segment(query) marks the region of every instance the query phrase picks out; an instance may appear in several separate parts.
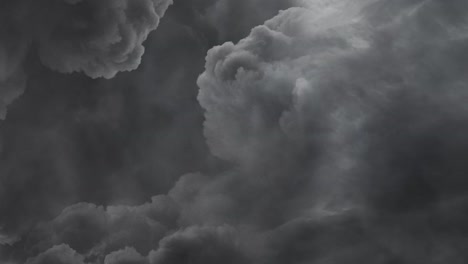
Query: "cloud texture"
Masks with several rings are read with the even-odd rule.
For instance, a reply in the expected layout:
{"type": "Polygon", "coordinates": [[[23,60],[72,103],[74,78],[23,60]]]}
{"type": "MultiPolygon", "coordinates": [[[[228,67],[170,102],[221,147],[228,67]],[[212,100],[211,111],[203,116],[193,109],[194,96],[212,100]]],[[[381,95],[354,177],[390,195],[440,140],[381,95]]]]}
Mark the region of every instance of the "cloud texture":
{"type": "Polygon", "coordinates": [[[63,73],[82,72],[93,78],[103,77],[108,78],[114,77],[118,72],[135,70],[140,63],[144,50],[142,44],[146,39],[149,33],[157,27],[161,18],[172,1],[168,0],[107,1],[69,0],[50,0],[38,3],[25,0],[17,1],[6,0],[2,4],[2,24],[0,31],[3,40],[0,46],[0,84],[1,100],[0,107],[2,112],[0,117],[5,118],[7,105],[22,94],[25,86],[26,78],[22,68],[27,52],[36,53],[42,63],[51,69],[63,73]]]}
{"type": "Polygon", "coordinates": [[[39,7],[45,11],[50,10],[60,10],[60,12],[53,12],[51,17],[46,19],[38,41],[39,56],[44,64],[54,70],[65,73],[76,72],[83,72],[87,75],[94,78],[100,77],[111,78],[121,71],[127,71],[136,69],[140,63],[144,50],[142,43],[147,37],[149,32],[155,29],[171,1],[165,0],[142,0],[130,1],[126,0],[110,1],[64,0],[66,1],[51,1],[39,7]]]}
{"type": "MultiPolygon", "coordinates": [[[[317,224],[342,226],[325,216],[339,218],[358,217],[357,226],[348,229],[357,234],[331,242],[336,248],[316,261],[339,263],[339,255],[336,251],[353,251],[356,243],[351,242],[341,246],[336,243],[355,237],[363,246],[364,258],[377,254],[368,239],[386,240],[385,235],[372,233],[374,229],[398,228],[405,221],[421,213],[420,221],[435,221],[439,227],[428,226],[421,236],[412,239],[427,241],[426,235],[447,236],[451,239],[440,244],[422,243],[440,253],[425,258],[402,252],[397,243],[390,245],[384,241],[384,253],[378,255],[383,263],[390,263],[395,258],[403,263],[421,261],[437,263],[438,259],[464,259],[464,252],[452,249],[446,254],[446,243],[456,243],[460,237],[449,230],[439,204],[451,204],[466,197],[466,182],[461,172],[467,170],[460,160],[466,151],[466,140],[456,135],[467,127],[462,123],[468,113],[462,102],[466,96],[466,60],[460,60],[466,54],[466,6],[460,1],[445,3],[434,1],[398,1],[390,3],[383,1],[309,1],[306,8],[292,8],[252,30],[250,35],[236,44],[228,43],[210,50],[207,57],[206,70],[197,81],[200,87],[199,101],[206,111],[205,134],[212,152],[220,158],[236,163],[240,167],[243,187],[252,186],[250,192],[269,194],[249,201],[253,211],[274,211],[276,219],[265,212],[252,218],[261,223],[275,225],[293,220],[290,225],[299,225],[305,230],[298,235],[306,237],[308,227],[318,222],[306,220],[325,217],[317,224]],[[392,228],[380,222],[382,215],[393,215],[392,228]],[[385,257],[387,249],[393,257],[385,257]]],[[[302,244],[298,241],[292,241],[291,251],[305,246],[304,253],[291,263],[305,263],[313,257],[305,252],[314,250],[313,241],[302,244]]],[[[247,196],[242,194],[229,203],[234,205],[247,196]]],[[[317,237],[317,243],[330,243],[317,237]]],[[[231,186],[218,193],[229,193],[231,186]]],[[[287,252],[284,262],[294,253],[287,252]]],[[[400,227],[407,231],[417,227],[400,227]]],[[[422,249],[408,241],[417,251],[422,249]]],[[[335,233],[324,236],[333,239],[335,233]]]]}
{"type": "MultiPolygon", "coordinates": [[[[124,72],[111,79],[92,79],[80,74],[60,74],[45,67],[34,52],[22,62],[28,77],[26,93],[15,103],[11,105],[10,117],[2,123],[0,129],[2,148],[0,163],[0,177],[2,184],[0,195],[0,214],[9,216],[0,220],[3,232],[12,236],[4,241],[12,241],[38,222],[58,215],[64,207],[77,202],[85,201],[97,204],[140,204],[155,195],[167,193],[180,176],[186,172],[202,170],[216,170],[224,165],[219,163],[209,154],[202,133],[203,112],[196,99],[197,90],[196,79],[203,70],[204,58],[208,49],[220,39],[212,21],[206,17],[217,1],[193,2],[178,1],[168,12],[158,28],[145,44],[147,48],[146,57],[137,71],[124,72]]],[[[76,6],[57,1],[48,3],[47,8],[53,10],[50,15],[51,22],[56,21],[61,9],[66,9],[69,21],[75,20],[88,13],[76,6]]],[[[278,11],[258,9],[257,15],[249,14],[241,31],[245,33],[261,19],[271,16],[278,11]]],[[[34,8],[25,2],[14,2],[19,5],[7,5],[17,11],[33,10],[40,11],[46,8],[34,8]]],[[[228,24],[233,17],[229,15],[218,20],[216,24],[228,24]]],[[[24,35],[30,37],[37,36],[23,28],[24,35]]],[[[11,25],[30,26],[19,22],[15,24],[9,20],[11,25]]],[[[90,32],[90,37],[98,37],[96,32],[90,32]]],[[[41,20],[37,28],[45,23],[41,20]]]]}
{"type": "MultiPolygon", "coordinates": [[[[89,172],[101,171],[100,182],[89,176],[75,176],[76,170],[70,169],[73,159],[66,159],[43,171],[62,172],[70,177],[43,177],[49,181],[38,180],[43,191],[58,179],[64,190],[70,189],[79,199],[59,193],[36,192],[46,213],[39,218],[28,199],[20,201],[33,220],[25,221],[20,213],[12,213],[12,219],[21,219],[19,226],[14,220],[2,221],[5,235],[1,236],[3,260],[30,264],[55,263],[130,263],[135,264],[266,263],[377,263],[381,264],[410,263],[465,263],[468,259],[465,246],[468,229],[466,223],[467,186],[465,157],[468,153],[466,100],[468,96],[466,71],[468,67],[467,6],[462,0],[446,1],[419,0],[299,1],[261,25],[253,28],[248,36],[238,41],[236,37],[256,22],[246,22],[233,31],[228,30],[241,10],[249,14],[244,21],[256,21],[255,12],[266,16],[274,11],[260,11],[261,1],[221,1],[178,1],[179,12],[170,17],[181,33],[159,30],[172,40],[187,41],[182,35],[188,34],[198,54],[218,40],[234,40],[211,49],[206,56],[205,70],[198,78],[198,100],[204,112],[203,130],[210,153],[205,171],[161,179],[165,169],[141,171],[158,172],[141,178],[132,170],[113,170],[97,166],[89,172]],[[139,204],[118,191],[125,190],[136,196],[143,190],[157,190],[150,202],[139,204]],[[91,192],[93,188],[106,186],[110,193],[91,192]],[[137,179],[149,184],[148,189],[138,187],[137,179]],[[67,198],[66,208],[57,201],[57,197],[67,198]],[[82,193],[74,188],[77,182],[82,185],[82,193]],[[71,206],[74,200],[89,200],[71,206]],[[130,179],[120,175],[131,174],[130,179]],[[193,26],[184,24],[188,19],[193,26]]],[[[152,137],[138,137],[138,142],[160,147],[152,153],[139,148],[124,153],[144,152],[143,159],[168,160],[168,168],[177,166],[164,153],[179,155],[184,152],[178,143],[187,128],[182,124],[195,122],[198,117],[181,114],[198,108],[167,102],[166,98],[179,102],[190,102],[164,89],[190,87],[181,77],[198,75],[198,55],[178,54],[174,46],[173,55],[163,62],[194,62],[186,67],[174,66],[169,78],[158,77],[161,99],[139,98],[134,100],[177,114],[157,116],[153,121],[159,124],[174,122],[167,130],[160,131],[143,122],[134,122],[167,140],[153,144],[152,137]]],[[[115,92],[109,101],[100,101],[92,111],[78,116],[87,124],[99,124],[100,131],[118,131],[123,122],[109,116],[117,109],[125,113],[120,93],[115,92]]],[[[61,132],[75,127],[61,125],[39,137],[58,143],[56,135],[62,135],[63,142],[53,150],[57,153],[68,153],[69,135],[61,132]]],[[[108,35],[96,42],[110,62],[92,70],[101,74],[116,61],[105,47],[114,36],[109,27],[103,27],[108,35]]],[[[144,80],[152,80],[150,72],[164,72],[156,60],[136,74],[144,80]]],[[[116,6],[108,12],[117,26],[129,14],[116,6]]],[[[73,45],[50,39],[65,54],[78,54],[73,45]]],[[[113,151],[95,147],[97,159],[113,151]]],[[[102,85],[91,80],[77,78],[83,86],[102,85]]],[[[7,179],[19,186],[31,179],[26,176],[18,180],[7,179]]],[[[14,211],[11,198],[0,211],[14,211]]],[[[293,4],[289,1],[275,1],[279,9],[293,4]]],[[[78,58],[94,62],[97,57],[80,54],[78,58]]],[[[130,160],[118,157],[108,159],[110,164],[130,160]]],[[[128,75],[120,81],[126,84],[135,80],[128,75]]],[[[80,61],[74,69],[86,72],[80,61]]],[[[199,146],[188,153],[203,153],[199,146]]],[[[143,95],[148,88],[136,85],[143,95]]],[[[4,171],[17,172],[14,165],[4,171]]],[[[70,8],[81,3],[69,2],[70,8]]],[[[165,58],[156,52],[155,58],[165,58]]]]}

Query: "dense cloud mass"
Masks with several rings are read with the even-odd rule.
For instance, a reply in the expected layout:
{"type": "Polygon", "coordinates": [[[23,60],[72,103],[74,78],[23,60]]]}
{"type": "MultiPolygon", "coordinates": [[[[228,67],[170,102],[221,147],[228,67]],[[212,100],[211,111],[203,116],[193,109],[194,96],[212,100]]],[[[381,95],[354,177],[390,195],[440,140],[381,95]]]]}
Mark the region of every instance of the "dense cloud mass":
{"type": "MultiPolygon", "coordinates": [[[[111,1],[95,3],[91,1],[51,1],[32,3],[25,1],[12,2],[8,1],[2,2],[2,25],[0,32],[6,39],[0,43],[0,91],[1,97],[0,104],[2,116],[6,115],[6,107],[16,98],[22,94],[27,85],[30,89],[50,85],[42,80],[52,81],[56,85],[70,86],[89,85],[89,81],[75,77],[75,81],[61,77],[56,77],[52,74],[44,74],[44,70],[30,58],[26,58],[27,52],[37,55],[44,64],[60,72],[84,71],[89,77],[112,77],[119,71],[135,69],[139,64],[144,49],[142,44],[151,30],[155,29],[171,1],[151,1],[111,1]],[[27,76],[29,72],[31,80],[27,84],[27,76]],[[49,77],[38,77],[38,75],[49,75],[49,77]],[[28,20],[32,25],[24,25],[28,20]]],[[[7,137],[9,125],[5,123],[4,141],[6,145],[4,152],[10,152],[7,157],[24,163],[17,155],[28,157],[27,151],[35,152],[40,150],[35,146],[41,142],[57,139],[57,135],[50,135],[50,129],[41,139],[40,131],[34,131],[35,136],[25,143],[29,151],[17,150],[24,153],[15,155],[8,149],[10,144],[21,139],[12,139],[7,137]]],[[[28,172],[21,172],[17,175],[11,171],[11,167],[24,167],[9,160],[8,165],[1,168],[3,181],[10,183],[9,178],[17,182],[19,188],[27,188],[24,177],[29,178],[28,172]]],[[[1,211],[13,211],[9,207],[21,205],[21,200],[10,195],[8,188],[13,188],[12,193],[18,193],[22,196],[12,183],[0,195],[5,196],[2,200],[1,211]],[[18,204],[13,205],[11,200],[18,204]]],[[[60,177],[66,178],[71,168],[68,161],[63,160],[60,171],[60,177]]],[[[98,111],[116,112],[118,107],[115,102],[110,102],[108,98],[103,110],[98,111]]],[[[43,108],[47,101],[42,99],[42,104],[36,107],[43,108]]],[[[66,150],[59,146],[55,151],[61,152],[66,150]]],[[[50,157],[56,159],[56,154],[51,151],[50,157]]],[[[23,212],[22,217],[29,218],[28,213],[23,212]]],[[[5,221],[18,222],[13,218],[5,221]]],[[[23,128],[21,133],[30,133],[23,128]]],[[[48,112],[48,119],[53,119],[48,112]]],[[[111,113],[101,113],[101,115],[108,115],[111,113]]],[[[55,112],[59,109],[50,109],[55,112]]],[[[94,118],[99,118],[96,114],[94,118]]]]}
{"type": "Polygon", "coordinates": [[[6,106],[26,88],[25,94],[11,105],[7,118],[0,126],[1,144],[0,177],[0,262],[11,264],[177,264],[376,263],[380,264],[429,263],[467,263],[467,165],[468,145],[467,134],[468,6],[461,0],[446,1],[426,0],[311,0],[293,1],[177,0],[168,8],[170,1],[49,1],[42,5],[20,1],[9,10],[36,10],[37,32],[31,33],[18,20],[23,12],[1,17],[0,35],[19,32],[0,44],[0,107],[6,106]],[[50,11],[46,20],[38,18],[50,11]]]}
{"type": "Polygon", "coordinates": [[[170,235],[161,240],[158,249],[150,253],[149,258],[151,264],[161,264],[192,263],[196,264],[209,263],[226,263],[231,264],[250,263],[241,250],[240,240],[236,238],[236,231],[227,226],[209,227],[196,227],[194,226],[170,235]]]}
{"type": "Polygon", "coordinates": [[[155,247],[168,231],[176,225],[178,211],[174,203],[168,198],[160,196],[153,198],[151,202],[138,206],[110,206],[106,208],[87,203],[76,204],[66,208],[54,219],[49,223],[41,225],[31,232],[26,240],[27,247],[31,250],[30,254],[33,255],[42,252],[61,244],[68,245],[84,258],[95,263],[127,263],[123,261],[140,261],[141,257],[138,252],[146,254],[155,247]],[[130,245],[133,248],[125,248],[130,245]]]}
{"type": "Polygon", "coordinates": [[[83,264],[83,257],[78,254],[72,249],[68,245],[61,245],[55,246],[45,252],[40,254],[36,257],[28,260],[26,263],[31,264],[83,264]]]}
{"type": "MultiPolygon", "coordinates": [[[[379,237],[390,228],[401,228],[408,232],[417,226],[399,226],[422,213],[421,222],[431,222],[415,241],[408,242],[416,253],[402,252],[397,243],[380,242],[403,263],[447,261],[451,259],[463,259],[464,253],[446,244],[456,244],[463,235],[461,225],[458,234],[453,233],[451,225],[444,221],[443,207],[465,199],[467,183],[463,175],[467,168],[463,160],[466,153],[466,140],[457,133],[465,133],[467,113],[464,102],[466,98],[467,40],[465,35],[467,7],[462,1],[447,2],[429,1],[310,1],[306,8],[292,8],[252,30],[250,35],[236,44],[227,43],[211,50],[207,57],[206,70],[199,79],[201,105],[206,109],[205,136],[214,155],[239,165],[241,177],[245,177],[242,189],[252,188],[251,193],[270,193],[259,200],[251,199],[248,204],[255,211],[275,211],[274,218],[266,212],[249,220],[274,225],[293,219],[319,218],[328,215],[356,215],[360,244],[367,239],[390,239],[379,237]],[[421,244],[441,253],[425,257],[417,253],[421,244]],[[435,237],[448,236],[448,241],[433,243],[428,241],[431,231],[435,237]],[[383,214],[394,217],[390,223],[381,224],[383,214]]],[[[291,262],[291,251],[283,260],[292,263],[305,263],[313,255],[304,255],[291,262]]],[[[314,251],[314,243],[310,241],[309,246],[296,244],[290,248],[306,247],[305,251],[314,251]]],[[[235,204],[248,195],[243,193],[228,204],[235,204]]],[[[220,193],[229,193],[233,187],[228,183],[220,193]]],[[[351,242],[342,250],[352,250],[356,242],[351,242]]],[[[325,259],[339,256],[333,249],[325,259]]],[[[461,212],[456,218],[467,219],[461,212]]],[[[391,258],[382,257],[385,264],[391,258]]],[[[401,234],[396,239],[406,240],[401,234]]],[[[333,245],[346,239],[337,239],[333,245]]],[[[299,221],[305,229],[304,221],[299,221]]]]}
{"type": "Polygon", "coordinates": [[[121,71],[135,70],[140,63],[144,50],[142,43],[147,37],[149,32],[155,29],[171,1],[172,0],[138,0],[132,1],[126,0],[110,1],[66,0],[64,1],[51,1],[40,7],[45,12],[52,10],[52,14],[45,21],[41,33],[38,37],[38,48],[41,61],[47,66],[54,70],[66,73],[80,71],[94,78],[100,77],[111,78],[121,71]],[[53,10],[61,10],[54,13],[53,10]]]}
{"type": "Polygon", "coordinates": [[[105,264],[143,264],[147,263],[147,259],[138,253],[135,249],[126,247],[125,249],[114,252],[106,256],[105,260],[104,261],[105,264]]]}
{"type": "MultiPolygon", "coordinates": [[[[10,107],[10,115],[0,126],[2,152],[0,160],[0,177],[2,182],[0,196],[0,214],[9,216],[0,220],[3,235],[2,241],[13,241],[17,238],[14,234],[26,232],[36,222],[54,217],[66,206],[77,202],[84,201],[100,204],[136,204],[144,202],[154,195],[167,192],[182,174],[193,171],[216,169],[225,165],[214,161],[207,149],[202,133],[203,113],[196,99],[197,90],[196,79],[203,70],[204,60],[207,50],[221,39],[212,21],[207,18],[207,13],[214,9],[215,1],[200,2],[178,1],[168,12],[158,28],[146,42],[146,58],[137,71],[121,73],[111,80],[85,78],[82,74],[61,74],[45,68],[32,47],[23,62],[23,67],[28,78],[25,94],[10,107]]],[[[27,18],[32,19],[26,11],[37,10],[22,0],[5,3],[5,21],[22,29],[23,37],[35,37],[28,29],[27,18]],[[24,18],[10,10],[27,13],[24,18]]],[[[240,29],[245,35],[253,26],[278,12],[270,8],[245,17],[248,22],[240,29]]],[[[50,6],[56,9],[69,6],[55,0],[50,6]]],[[[232,16],[217,21],[216,25],[230,23],[232,16]]],[[[236,39],[234,35],[224,35],[230,39],[236,39]]],[[[27,40],[19,43],[28,44],[27,40]]]]}
{"type": "MultiPolygon", "coordinates": [[[[462,101],[466,95],[464,90],[466,62],[457,58],[463,57],[467,48],[463,32],[466,21],[461,2],[446,4],[436,2],[387,4],[380,1],[342,2],[326,5],[319,2],[314,6],[288,10],[252,31],[251,35],[237,44],[227,43],[210,51],[207,58],[206,71],[199,79],[201,104],[206,110],[205,134],[213,153],[223,159],[231,160],[243,166],[257,166],[261,161],[278,160],[286,164],[288,159],[297,159],[305,154],[307,161],[306,175],[316,185],[321,183],[338,187],[343,180],[348,191],[356,185],[360,194],[378,195],[369,202],[383,203],[377,207],[388,209],[408,192],[417,191],[422,200],[430,199],[434,195],[456,195],[454,187],[464,190],[462,177],[455,171],[465,171],[452,155],[458,156],[464,149],[464,143],[455,130],[450,137],[443,131],[453,126],[463,130],[462,121],[466,114],[462,101]],[[397,8],[396,15],[385,17],[385,11],[397,8]],[[423,116],[434,108],[430,118],[423,116]],[[368,188],[377,188],[376,192],[390,193],[374,193],[368,188]],[[431,17],[437,17],[436,23],[431,21],[431,17]],[[444,175],[443,183],[438,181],[444,175]]],[[[425,202],[412,199],[405,204],[425,202]]]]}
{"type": "Polygon", "coordinates": [[[111,78],[121,71],[128,71],[136,69],[140,63],[144,50],[142,44],[146,39],[150,31],[156,29],[161,18],[172,1],[168,0],[106,1],[70,0],[49,0],[40,2],[4,0],[0,5],[2,14],[0,33],[2,40],[0,47],[0,93],[1,97],[0,108],[0,117],[4,120],[6,113],[6,107],[15,99],[23,93],[26,80],[22,67],[27,51],[37,52],[42,63],[53,70],[64,73],[83,72],[87,75],[94,78],[102,77],[111,78]]]}

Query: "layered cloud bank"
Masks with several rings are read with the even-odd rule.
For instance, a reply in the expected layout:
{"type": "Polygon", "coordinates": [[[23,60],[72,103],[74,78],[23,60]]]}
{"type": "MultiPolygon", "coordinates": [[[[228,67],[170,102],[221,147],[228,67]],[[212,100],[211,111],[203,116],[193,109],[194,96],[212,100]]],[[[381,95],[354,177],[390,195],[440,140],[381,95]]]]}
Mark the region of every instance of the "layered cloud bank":
{"type": "MultiPolygon", "coordinates": [[[[102,206],[91,203],[81,203],[67,207],[52,220],[30,225],[17,243],[12,236],[1,237],[3,244],[10,244],[7,260],[24,259],[27,264],[64,263],[82,264],[97,263],[173,264],[224,263],[292,263],[465,263],[468,259],[465,248],[468,216],[466,212],[468,182],[465,178],[468,168],[464,159],[468,153],[466,100],[468,96],[466,71],[468,67],[468,7],[463,1],[397,0],[327,1],[311,0],[284,11],[251,31],[250,35],[236,43],[229,42],[209,50],[204,71],[198,79],[200,90],[198,99],[205,112],[204,131],[211,153],[232,166],[223,172],[186,174],[165,194],[153,197],[151,201],[138,206],[102,206]]],[[[223,10],[229,1],[220,1],[210,10],[223,10]]],[[[221,21],[224,16],[214,15],[207,21],[221,21]]]]}

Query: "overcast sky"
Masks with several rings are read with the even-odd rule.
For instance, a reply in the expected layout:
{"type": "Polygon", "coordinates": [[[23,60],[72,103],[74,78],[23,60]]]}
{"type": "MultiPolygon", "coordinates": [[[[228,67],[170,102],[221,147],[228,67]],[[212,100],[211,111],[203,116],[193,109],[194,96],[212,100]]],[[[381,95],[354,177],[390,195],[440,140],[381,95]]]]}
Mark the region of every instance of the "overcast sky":
{"type": "Polygon", "coordinates": [[[0,264],[393,264],[468,264],[468,3],[463,0],[43,0],[0,0],[0,264]]]}

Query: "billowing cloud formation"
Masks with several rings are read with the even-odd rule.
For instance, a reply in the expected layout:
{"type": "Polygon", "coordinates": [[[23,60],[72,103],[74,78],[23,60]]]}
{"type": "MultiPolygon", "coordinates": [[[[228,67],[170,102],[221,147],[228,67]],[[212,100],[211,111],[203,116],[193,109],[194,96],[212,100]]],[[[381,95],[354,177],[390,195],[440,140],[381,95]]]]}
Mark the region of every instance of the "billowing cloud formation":
{"type": "MultiPolygon", "coordinates": [[[[236,27],[236,32],[220,32],[214,27],[227,28],[237,17],[224,10],[225,16],[217,16],[217,8],[213,8],[217,1],[189,1],[179,0],[170,8],[158,28],[144,44],[146,48],[145,58],[137,71],[122,73],[111,79],[92,79],[83,74],[61,74],[44,67],[35,53],[37,46],[33,46],[23,64],[28,79],[26,94],[11,107],[9,120],[2,123],[0,134],[3,147],[0,157],[0,179],[2,183],[0,194],[0,214],[9,216],[0,219],[2,232],[11,236],[4,241],[14,241],[17,234],[23,234],[38,222],[53,218],[66,206],[82,201],[103,205],[124,203],[139,204],[155,195],[167,193],[182,174],[193,171],[215,170],[222,166],[209,154],[202,132],[203,112],[196,99],[198,90],[196,79],[203,70],[207,50],[223,38],[236,40],[248,33],[251,28],[277,13],[274,8],[264,8],[255,4],[256,11],[251,13],[248,5],[242,5],[243,19],[242,28],[236,27]],[[216,15],[219,20],[213,21],[207,17],[216,15]]],[[[37,17],[38,23],[16,23],[29,28],[32,24],[41,27],[45,21],[40,19],[43,3],[48,3],[50,19],[55,19],[60,8],[69,6],[60,1],[50,2],[34,2],[12,1],[9,6],[15,10],[34,10],[36,15],[25,15],[24,22],[37,17]]],[[[36,36],[46,29],[38,30],[34,35],[30,32],[30,37],[36,36]]],[[[277,0],[273,6],[280,6],[281,0],[277,0]]],[[[75,13],[70,9],[70,18],[75,13]]]]}
{"type": "Polygon", "coordinates": [[[37,3],[23,0],[19,1],[6,0],[1,4],[2,12],[0,31],[1,41],[0,50],[0,118],[4,120],[6,113],[6,108],[11,102],[22,94],[26,85],[26,75],[23,69],[26,53],[38,53],[41,62],[50,69],[63,73],[82,72],[93,78],[103,77],[112,79],[118,72],[135,70],[139,66],[144,50],[143,43],[151,32],[158,26],[159,22],[172,0],[141,0],[131,1],[125,0],[111,1],[67,0],[50,0],[37,3]]]}
{"type": "MultiPolygon", "coordinates": [[[[26,240],[26,248],[31,251],[27,255],[38,255],[30,259],[37,262],[47,258],[60,258],[78,256],[87,263],[126,264],[199,263],[249,263],[252,254],[247,246],[253,242],[245,243],[245,234],[227,225],[215,225],[199,226],[188,224],[182,224],[179,211],[188,210],[179,205],[182,200],[193,194],[191,190],[185,190],[182,183],[178,183],[177,191],[171,192],[171,195],[153,197],[152,202],[137,206],[110,206],[106,208],[92,204],[80,203],[64,209],[62,213],[50,222],[41,224],[32,232],[26,240]],[[63,245],[58,247],[53,245],[63,245]]],[[[185,177],[197,177],[197,175],[188,175],[185,177]]]]}
{"type": "Polygon", "coordinates": [[[54,70],[67,73],[74,72],[83,72],[89,76],[95,78],[100,77],[111,78],[121,71],[127,71],[136,69],[140,63],[144,48],[142,44],[147,37],[149,32],[155,29],[168,6],[173,1],[167,0],[140,0],[132,1],[126,0],[110,1],[71,0],[67,1],[51,1],[41,7],[45,9],[60,10],[60,12],[54,12],[44,25],[43,31],[39,37],[39,56],[44,64],[54,70]]]}
{"type": "MultiPolygon", "coordinates": [[[[428,233],[449,235],[452,244],[460,239],[442,219],[442,210],[431,208],[439,203],[448,204],[466,196],[467,181],[463,175],[468,169],[461,161],[467,152],[467,140],[457,134],[466,132],[465,120],[468,112],[463,101],[467,94],[466,84],[467,54],[466,21],[467,7],[463,2],[413,1],[308,1],[306,8],[292,8],[252,30],[250,35],[236,44],[228,43],[211,50],[207,57],[206,70],[199,79],[201,105],[206,109],[205,134],[212,152],[219,157],[238,164],[240,173],[232,179],[242,178],[242,190],[252,193],[269,193],[258,200],[250,199],[248,207],[244,204],[239,208],[249,208],[253,211],[274,211],[277,224],[292,219],[318,218],[328,222],[326,215],[357,214],[363,229],[370,234],[356,240],[376,239],[385,241],[387,224],[373,217],[394,213],[392,229],[403,224],[402,217],[417,217],[415,211],[425,211],[424,221],[436,221],[439,227],[431,226],[414,241],[424,241],[428,233]]],[[[284,262],[303,263],[318,256],[305,255],[290,262],[295,247],[304,247],[304,254],[315,247],[313,242],[299,243],[308,225],[303,225],[296,240],[291,242],[291,252],[285,253],[284,262]]],[[[428,247],[436,249],[439,254],[423,259],[427,261],[463,259],[463,251],[445,249],[445,245],[429,243],[428,247]]],[[[397,243],[383,246],[403,262],[415,260],[414,254],[402,253],[397,243]]],[[[222,177],[216,181],[223,190],[215,193],[222,194],[238,185],[222,177]]],[[[274,224],[269,213],[249,219],[274,224]]],[[[230,204],[239,204],[247,194],[229,196],[230,204]]],[[[382,264],[394,261],[384,254],[382,264]]],[[[400,227],[407,232],[416,226],[400,227]]],[[[457,215],[458,220],[465,219],[466,215],[457,215]]],[[[344,247],[352,251],[352,242],[344,247]]],[[[329,256],[337,254],[334,247],[329,256]]],[[[421,250],[420,246],[413,246],[415,251],[421,250]]],[[[327,243],[325,238],[316,243],[327,243]]]]}
{"type": "Polygon", "coordinates": [[[84,264],[83,257],[78,254],[72,249],[68,246],[63,244],[61,245],[55,246],[34,258],[30,259],[25,263],[29,264],[84,264]]]}
{"type": "Polygon", "coordinates": [[[233,264],[250,263],[248,259],[243,253],[239,244],[240,240],[236,238],[236,231],[227,226],[209,227],[196,227],[194,226],[175,233],[161,240],[158,250],[150,253],[149,258],[151,264],[179,264],[186,263],[201,264],[224,263],[233,264]]]}
{"type": "Polygon", "coordinates": [[[351,180],[363,186],[366,179],[372,183],[377,192],[386,192],[384,204],[407,192],[391,193],[390,188],[414,188],[406,185],[426,182],[428,186],[420,186],[421,195],[431,195],[428,187],[443,196],[463,182],[459,173],[447,171],[448,167],[461,168],[456,160],[438,161],[432,169],[420,167],[429,165],[422,156],[413,157],[412,168],[407,167],[402,159],[403,155],[411,155],[406,148],[421,149],[423,145],[428,147],[439,141],[448,149],[426,149],[426,156],[445,151],[445,157],[457,155],[464,150],[457,148],[465,143],[457,137],[447,137],[439,126],[442,122],[454,127],[467,113],[460,100],[466,96],[463,86],[466,81],[464,71],[468,65],[460,58],[466,54],[464,5],[458,2],[444,4],[434,1],[386,4],[381,1],[341,2],[326,6],[317,1],[317,7],[291,9],[253,30],[250,36],[237,44],[227,43],[210,51],[207,60],[206,71],[199,79],[201,104],[206,110],[205,133],[213,153],[222,158],[244,165],[253,163],[255,167],[264,159],[283,160],[296,159],[304,154],[312,170],[306,173],[325,184],[351,180]],[[429,109],[440,109],[430,118],[423,118],[429,109]],[[442,187],[434,171],[443,176],[446,186],[442,187]],[[393,8],[399,10],[392,16],[385,16],[384,12],[393,8]],[[360,170],[361,179],[353,179],[354,170],[360,170]],[[375,184],[395,185],[378,188],[375,184]],[[387,129],[393,123],[391,131],[385,133],[382,129],[387,129]],[[430,17],[438,17],[437,22],[431,22],[430,17]],[[420,142],[411,140],[418,134],[420,142]],[[448,10],[458,10],[455,14],[448,10]]]}
{"type": "Polygon", "coordinates": [[[104,261],[104,264],[144,264],[148,263],[147,258],[144,257],[135,250],[135,249],[126,247],[125,249],[113,252],[107,255],[104,261]]]}
{"type": "Polygon", "coordinates": [[[102,262],[105,256],[105,263],[126,263],[124,259],[138,259],[133,252],[135,249],[147,255],[176,223],[178,216],[178,209],[169,197],[159,196],[153,198],[151,203],[147,203],[139,206],[110,206],[106,208],[92,204],[84,203],[73,205],[64,209],[60,215],[50,222],[39,226],[27,238],[28,247],[33,255],[46,250],[54,245],[65,244],[70,246],[89,261],[102,262]],[[122,250],[127,246],[131,246],[134,248],[122,250]],[[106,255],[115,251],[116,252],[106,257],[106,255]]]}
{"type": "MultiPolygon", "coordinates": [[[[54,219],[33,226],[13,248],[32,260],[48,255],[58,255],[55,245],[68,244],[67,256],[74,252],[87,263],[128,262],[157,264],[184,263],[376,263],[383,264],[406,263],[466,263],[468,259],[465,248],[467,235],[466,186],[467,125],[466,91],[467,47],[467,6],[461,1],[401,0],[324,1],[302,1],[304,6],[289,9],[252,30],[250,35],[236,44],[230,42],[214,48],[208,53],[205,72],[198,79],[200,105],[206,110],[204,128],[207,141],[212,154],[228,163],[221,173],[195,173],[182,176],[170,190],[141,206],[100,206],[90,203],[81,203],[67,207],[54,219]]],[[[212,21],[232,21],[224,16],[213,15],[212,21]]],[[[178,83],[178,74],[170,84],[178,83]]],[[[230,10],[225,7],[210,10],[230,10]]]]}

